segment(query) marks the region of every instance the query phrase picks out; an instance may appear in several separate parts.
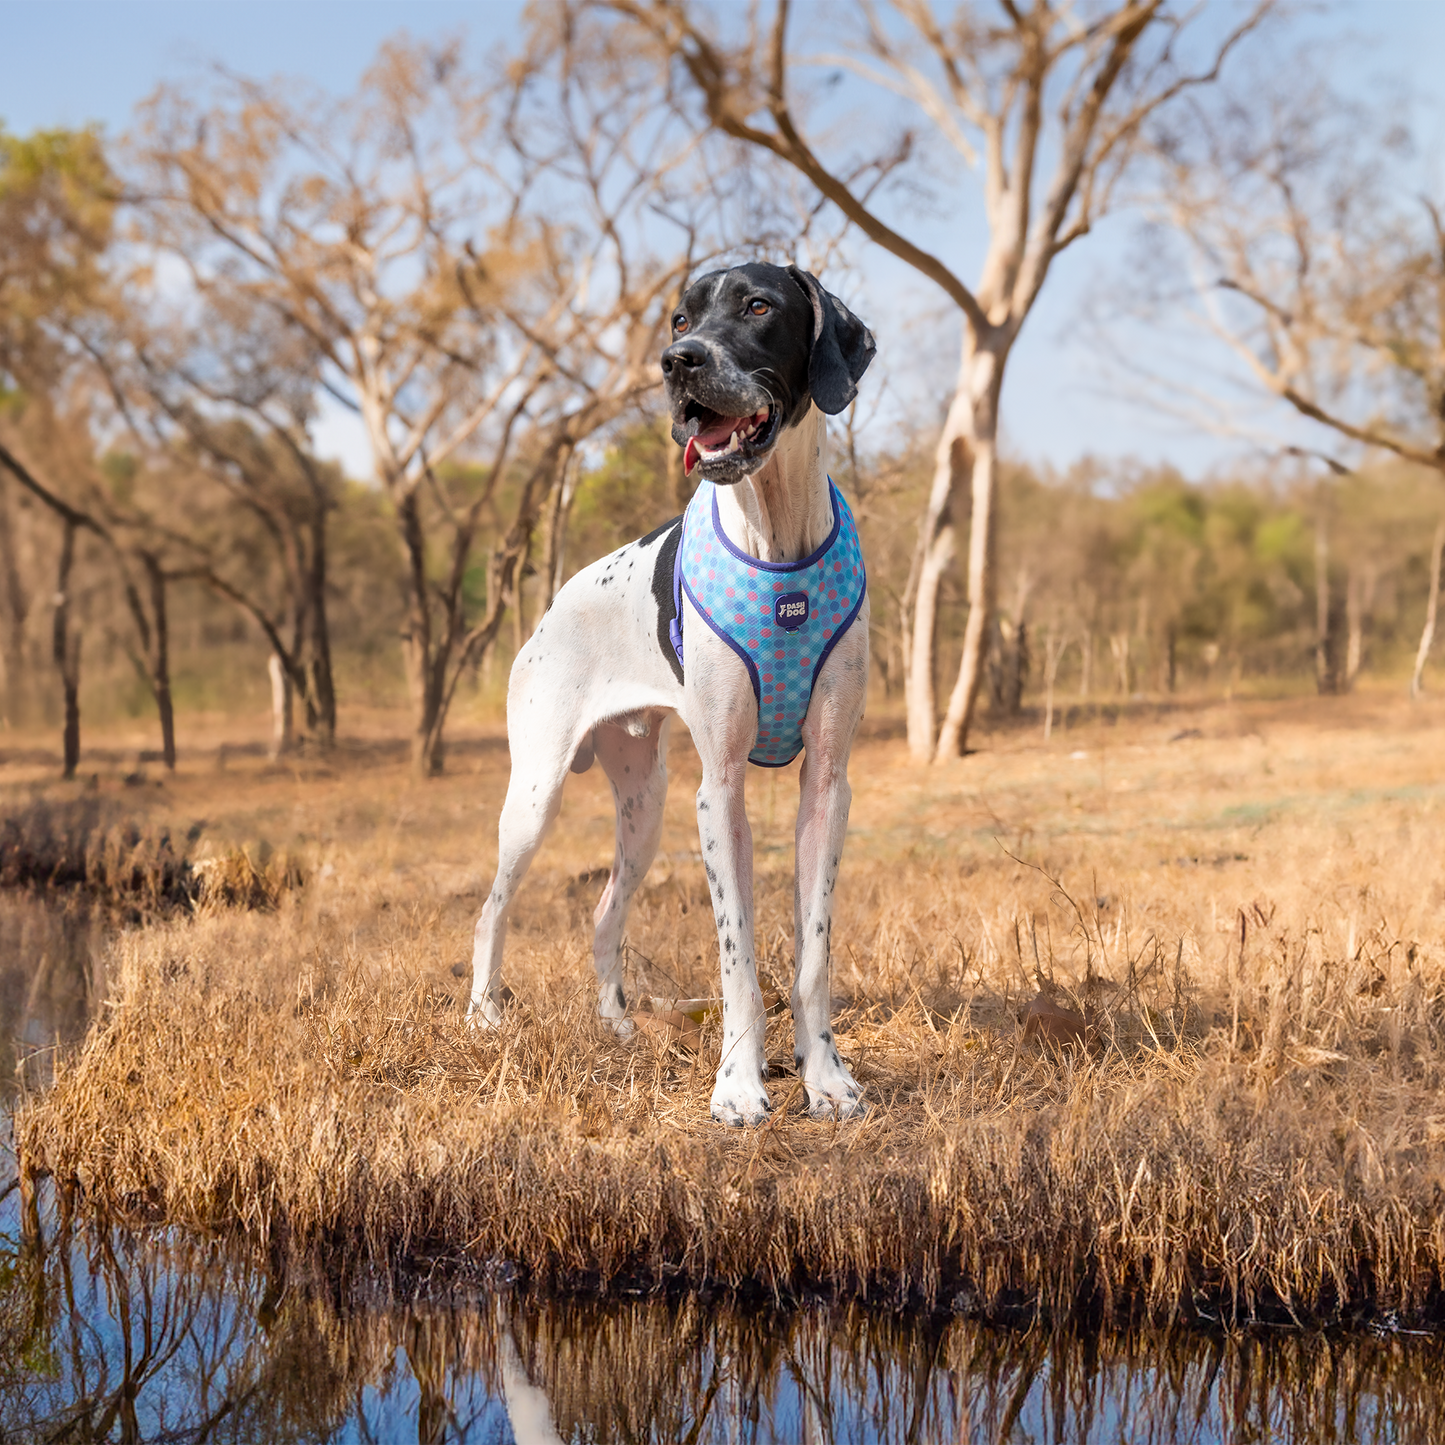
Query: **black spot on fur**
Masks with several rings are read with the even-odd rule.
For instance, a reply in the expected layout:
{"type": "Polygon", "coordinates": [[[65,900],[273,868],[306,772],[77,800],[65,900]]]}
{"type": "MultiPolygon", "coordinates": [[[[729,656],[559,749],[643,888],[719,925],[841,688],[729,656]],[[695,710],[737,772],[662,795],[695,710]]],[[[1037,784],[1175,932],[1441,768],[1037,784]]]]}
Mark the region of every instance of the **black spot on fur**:
{"type": "Polygon", "coordinates": [[[681,684],[684,680],[684,670],[671,643],[670,626],[677,615],[674,605],[673,576],[683,519],[680,515],[660,526],[639,541],[638,547],[646,546],[662,538],[655,560],[651,591],[657,606],[657,626],[656,633],[658,644],[676,679],[681,684]]]}

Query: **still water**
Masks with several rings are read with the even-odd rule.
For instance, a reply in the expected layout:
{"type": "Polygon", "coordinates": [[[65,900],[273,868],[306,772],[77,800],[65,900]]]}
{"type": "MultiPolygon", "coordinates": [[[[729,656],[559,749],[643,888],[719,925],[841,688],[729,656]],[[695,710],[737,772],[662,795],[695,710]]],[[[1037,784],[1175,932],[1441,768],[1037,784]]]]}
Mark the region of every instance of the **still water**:
{"type": "MultiPolygon", "coordinates": [[[[324,1281],[288,1284],[215,1245],[173,1234],[66,1229],[47,1185],[24,1211],[5,1132],[0,1132],[0,1442],[507,1442],[829,1442],[1424,1442],[1445,1440],[1445,1339],[1399,1334],[1177,1331],[1147,1336],[1003,1329],[964,1319],[920,1319],[824,1304],[791,1310],[737,1309],[698,1299],[585,1301],[533,1297],[521,1291],[438,1292],[416,1303],[336,1299],[324,1281]]],[[[7,1076],[18,1061],[35,1082],[55,1038],[75,1035],[101,985],[100,949],[84,918],[0,896],[0,1019],[7,1076]]]]}

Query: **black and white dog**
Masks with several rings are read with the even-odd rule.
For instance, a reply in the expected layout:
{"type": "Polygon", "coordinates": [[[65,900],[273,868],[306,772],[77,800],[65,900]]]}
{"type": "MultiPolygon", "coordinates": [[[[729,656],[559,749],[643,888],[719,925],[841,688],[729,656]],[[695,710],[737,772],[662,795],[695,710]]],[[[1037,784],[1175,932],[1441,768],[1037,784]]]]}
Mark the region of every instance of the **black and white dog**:
{"type": "MultiPolygon", "coordinates": [[[[683,517],[582,570],[566,584],[512,666],[507,703],[512,772],[500,821],[497,875],[475,930],[470,1016],[495,1026],[502,1018],[496,1001],[508,908],[558,809],[566,775],[600,763],[611,782],[617,813],[616,849],[610,878],[596,909],[594,955],[602,1015],[622,1034],[631,1030],[621,983],[623,929],[630,900],[655,857],[664,815],[667,731],[673,711],[685,718],[703,765],[696,813],[718,931],[722,972],[724,1044],[710,1108],[714,1119],[733,1125],[757,1125],[770,1113],[764,1046],[765,1013],[755,967],[751,834],[744,803],[745,773],[760,730],[755,673],[699,613],[694,597],[678,590],[674,576],[683,517]],[[679,629],[686,640],[684,668],[673,642],[679,629]]],[[[839,525],[825,463],[826,419],[848,405],[875,351],[872,333],[811,275],[795,267],[751,264],[701,277],[683,296],[662,361],[675,441],[685,447],[685,466],[716,486],[715,519],[730,554],[776,566],[818,557],[839,525]]],[[[843,1117],[863,1113],[860,1091],[835,1047],[829,1011],[829,952],[832,906],[851,800],[846,765],[864,705],[868,666],[868,611],[859,558],[858,602],[819,665],[801,726],[803,749],[796,837],[794,1021],[796,1063],[815,1117],[843,1117]]]]}

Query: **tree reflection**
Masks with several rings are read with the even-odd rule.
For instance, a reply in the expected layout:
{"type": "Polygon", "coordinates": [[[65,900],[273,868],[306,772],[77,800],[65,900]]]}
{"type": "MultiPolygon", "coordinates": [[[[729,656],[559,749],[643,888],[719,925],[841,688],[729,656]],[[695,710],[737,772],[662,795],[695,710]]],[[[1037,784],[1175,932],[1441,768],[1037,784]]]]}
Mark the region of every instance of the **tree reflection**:
{"type": "Polygon", "coordinates": [[[1159,1335],[1004,1330],[967,1320],[922,1320],[855,1306],[809,1306],[790,1311],[729,1309],[691,1295],[677,1300],[561,1301],[489,1292],[433,1297],[420,1304],[338,1302],[335,1289],[284,1284],[217,1245],[168,1234],[140,1237],[110,1230],[70,1231],[44,1190],[26,1228],[14,1187],[0,1201],[0,1440],[57,1441],[296,1442],[416,1438],[420,1445],[512,1439],[522,1445],[568,1442],[840,1442],[1289,1441],[1302,1445],[1425,1438],[1439,1413],[1442,1343],[1432,1338],[1262,1332],[1227,1335],[1181,1330],[1159,1335]]]}

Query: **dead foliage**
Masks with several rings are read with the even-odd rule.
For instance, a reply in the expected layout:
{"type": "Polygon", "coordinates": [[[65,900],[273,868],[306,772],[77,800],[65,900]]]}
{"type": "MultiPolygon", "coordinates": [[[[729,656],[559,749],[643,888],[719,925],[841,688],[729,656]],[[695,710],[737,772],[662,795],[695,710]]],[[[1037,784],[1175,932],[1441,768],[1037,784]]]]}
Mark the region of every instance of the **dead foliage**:
{"type": "MultiPolygon", "coordinates": [[[[603,882],[590,871],[610,847],[610,798],[584,777],[518,906],[507,959],[513,999],[496,1033],[466,1026],[464,954],[489,871],[471,855],[506,777],[496,762],[440,791],[377,775],[364,808],[351,781],[286,796],[286,807],[334,822],[315,883],[263,914],[216,910],[124,935],[110,960],[116,996],[47,1094],[27,1100],[15,1123],[25,1167],[68,1181],[89,1208],[244,1238],[278,1257],[329,1271],[472,1271],[502,1260],[541,1283],[607,1290],[704,1283],[789,1297],[815,1290],[995,1315],[1339,1319],[1369,1309],[1433,1319],[1445,1278],[1445,1111],[1445,814],[1437,731],[1410,726],[1286,732],[1267,743],[1217,729],[1191,755],[1138,732],[1086,784],[1071,753],[1020,749],[917,774],[872,742],[855,758],[854,826],[833,934],[836,1035],[873,1108],[862,1123],[820,1124],[803,1115],[785,1004],[768,1021],[775,1119],[758,1132],[730,1133],[707,1122],[721,1026],[710,1008],[716,944],[702,871],[686,852],[661,857],[638,896],[630,928],[627,991],[650,1026],[622,1041],[597,1026],[586,921],[603,882]],[[1022,1006],[1070,1022],[1063,1039],[1018,1018],[1022,1006]]],[[[769,778],[754,784],[759,966],[765,985],[787,994],[792,908],[789,795],[769,778]]],[[[669,836],[685,843],[694,761],[683,740],[675,754],[669,836]]]]}
{"type": "Polygon", "coordinates": [[[301,887],[306,876],[299,858],[264,842],[205,849],[192,856],[205,824],[183,826],[139,816],[113,799],[93,795],[55,800],[42,797],[0,819],[0,888],[83,893],[124,921],[136,924],[205,905],[273,909],[286,891],[301,887]]]}

